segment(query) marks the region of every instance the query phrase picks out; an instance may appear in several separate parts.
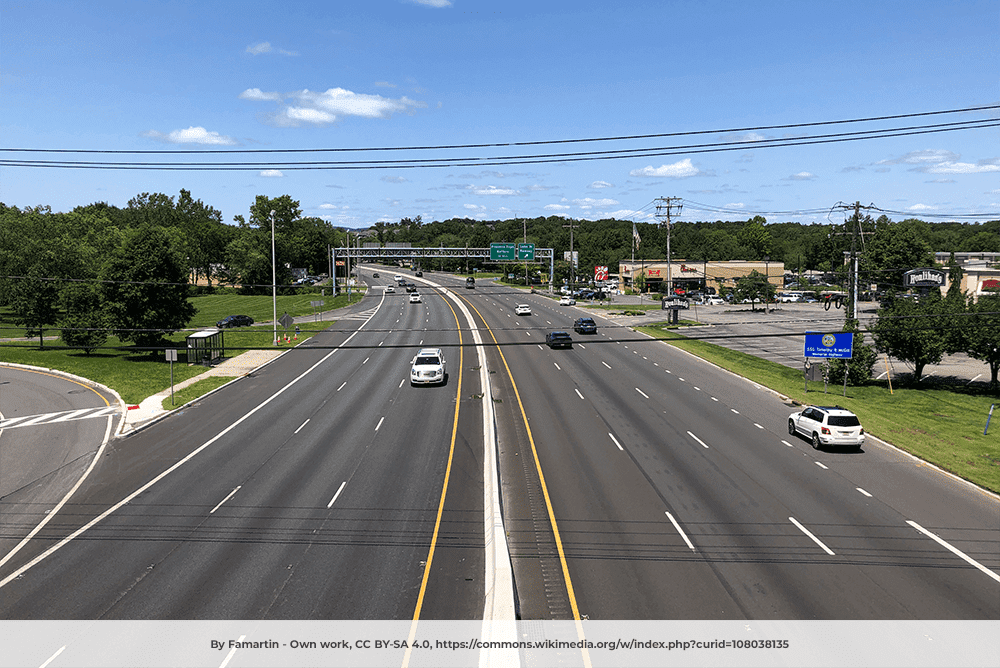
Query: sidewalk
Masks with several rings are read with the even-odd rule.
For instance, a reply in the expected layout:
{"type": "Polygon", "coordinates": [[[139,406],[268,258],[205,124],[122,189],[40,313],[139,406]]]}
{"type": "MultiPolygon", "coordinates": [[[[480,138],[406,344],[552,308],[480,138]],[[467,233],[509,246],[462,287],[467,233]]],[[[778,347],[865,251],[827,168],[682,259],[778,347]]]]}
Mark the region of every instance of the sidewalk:
{"type": "MultiPolygon", "coordinates": [[[[237,378],[244,376],[284,353],[286,350],[252,350],[226,360],[203,373],[175,384],[173,388],[174,393],[207,377],[220,376],[237,378]]],[[[138,404],[138,407],[127,407],[120,433],[125,434],[170,411],[163,408],[163,401],[170,398],[171,390],[168,388],[147,398],[138,404]]]]}

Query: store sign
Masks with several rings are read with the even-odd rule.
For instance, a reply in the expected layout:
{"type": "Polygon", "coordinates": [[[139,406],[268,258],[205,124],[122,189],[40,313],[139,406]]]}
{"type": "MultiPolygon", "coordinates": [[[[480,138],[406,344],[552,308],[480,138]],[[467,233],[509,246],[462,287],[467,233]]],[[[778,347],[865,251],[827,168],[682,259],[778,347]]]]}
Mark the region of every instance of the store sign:
{"type": "Polygon", "coordinates": [[[595,272],[594,281],[603,281],[608,280],[609,276],[608,266],[595,266],[595,272]]]}
{"type": "Polygon", "coordinates": [[[926,268],[922,269],[916,269],[909,271],[904,274],[904,285],[907,287],[941,287],[945,285],[946,281],[946,276],[945,272],[935,269],[926,268]]]}

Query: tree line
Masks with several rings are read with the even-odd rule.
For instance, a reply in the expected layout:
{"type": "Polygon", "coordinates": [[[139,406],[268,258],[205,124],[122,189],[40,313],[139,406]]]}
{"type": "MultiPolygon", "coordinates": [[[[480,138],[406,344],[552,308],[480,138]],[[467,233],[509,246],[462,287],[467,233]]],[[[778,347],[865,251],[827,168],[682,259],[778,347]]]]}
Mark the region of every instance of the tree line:
{"type": "MultiPolygon", "coordinates": [[[[164,335],[184,328],[193,316],[191,280],[205,284],[204,291],[229,284],[245,294],[268,294],[271,286],[271,224],[274,228],[277,284],[291,290],[293,267],[305,268],[311,275],[328,270],[330,248],[348,245],[348,231],[320,218],[303,216],[300,203],[287,195],[273,198],[258,195],[246,214],[225,223],[220,212],[183,190],[175,198],[161,193],[140,193],[121,208],[100,201],[59,214],[44,206],[20,209],[0,203],[0,308],[7,308],[14,322],[42,342],[46,329],[60,329],[67,345],[91,351],[104,343],[108,332],[143,349],[160,346],[164,335]]],[[[634,223],[617,219],[577,220],[556,216],[488,221],[459,218],[426,223],[418,216],[394,222],[375,222],[365,233],[370,243],[408,243],[416,247],[487,247],[492,243],[526,239],[541,248],[554,248],[557,258],[570,249],[570,225],[574,226],[573,248],[579,253],[578,275],[590,275],[597,264],[616,268],[621,261],[665,259],[668,230],[655,223],[634,223]]],[[[674,222],[669,230],[671,257],[690,261],[765,260],[784,263],[786,271],[817,271],[846,274],[844,254],[852,242],[847,235],[832,233],[837,226],[769,223],[759,215],[744,221],[674,222]]],[[[928,223],[914,218],[895,222],[883,216],[861,221],[866,233],[859,251],[862,284],[874,284],[890,292],[902,289],[902,274],[909,269],[934,265],[933,251],[1000,252],[1000,220],[983,223],[928,223]]],[[[893,306],[932,310],[931,300],[893,306]]],[[[441,269],[458,269],[465,261],[441,259],[441,269]]],[[[569,275],[569,263],[558,261],[555,278],[569,275]]],[[[958,351],[962,346],[953,336],[942,351],[958,351]]],[[[947,302],[957,309],[958,296],[947,302]]],[[[880,340],[889,341],[884,329],[880,340]]]]}

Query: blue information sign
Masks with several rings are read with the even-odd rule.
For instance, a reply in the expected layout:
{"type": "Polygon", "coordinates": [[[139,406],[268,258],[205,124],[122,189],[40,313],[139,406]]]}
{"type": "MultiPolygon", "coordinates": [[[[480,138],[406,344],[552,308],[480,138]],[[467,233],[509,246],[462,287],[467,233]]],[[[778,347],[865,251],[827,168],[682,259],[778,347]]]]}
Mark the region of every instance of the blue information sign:
{"type": "Polygon", "coordinates": [[[829,333],[811,333],[807,332],[805,336],[804,357],[809,358],[842,358],[849,359],[853,357],[853,333],[849,332],[829,333]]]}

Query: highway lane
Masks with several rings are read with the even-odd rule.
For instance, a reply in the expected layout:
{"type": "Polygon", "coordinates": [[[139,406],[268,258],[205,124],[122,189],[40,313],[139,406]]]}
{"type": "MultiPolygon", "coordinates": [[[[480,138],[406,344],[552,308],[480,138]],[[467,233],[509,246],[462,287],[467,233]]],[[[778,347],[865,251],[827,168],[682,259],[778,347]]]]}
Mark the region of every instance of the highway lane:
{"type": "Polygon", "coordinates": [[[414,616],[419,597],[426,617],[481,617],[483,596],[482,472],[481,415],[476,401],[463,402],[456,390],[464,382],[463,396],[478,394],[475,377],[462,378],[455,315],[442,298],[428,294],[424,304],[410,304],[404,295],[386,295],[372,320],[352,336],[346,324],[314,337],[311,343],[165,421],[117,444],[78,503],[25,556],[25,560],[148,481],[151,471],[163,470],[207,442],[205,449],[85,533],[4,586],[0,617],[46,619],[408,619],[414,616]],[[449,383],[443,387],[409,387],[409,362],[418,345],[449,345],[449,383]],[[445,474],[450,471],[457,491],[449,492],[437,525],[445,474]],[[434,567],[424,574],[435,526],[439,526],[434,567]],[[243,421],[221,435],[222,427],[243,421]],[[456,421],[456,403],[464,405],[456,421]]]}
{"type": "MultiPolygon", "coordinates": [[[[996,499],[924,468],[900,464],[897,451],[870,443],[863,453],[815,453],[806,443],[782,433],[791,408],[772,394],[659,343],[638,340],[607,344],[598,337],[570,351],[547,351],[521,345],[503,346],[520,391],[550,489],[580,612],[593,618],[793,618],[800,619],[999,618],[997,581],[910,524],[930,525],[995,574],[999,567],[996,499]]],[[[502,342],[523,343],[526,336],[498,305],[534,300],[535,318],[567,328],[575,311],[538,298],[506,295],[498,288],[481,291],[482,311],[502,342]]],[[[511,546],[516,571],[540,555],[527,549],[537,519],[526,513],[511,546]]],[[[517,475],[519,464],[503,469],[508,476],[517,475]]],[[[544,617],[544,604],[532,609],[544,617]]]]}

